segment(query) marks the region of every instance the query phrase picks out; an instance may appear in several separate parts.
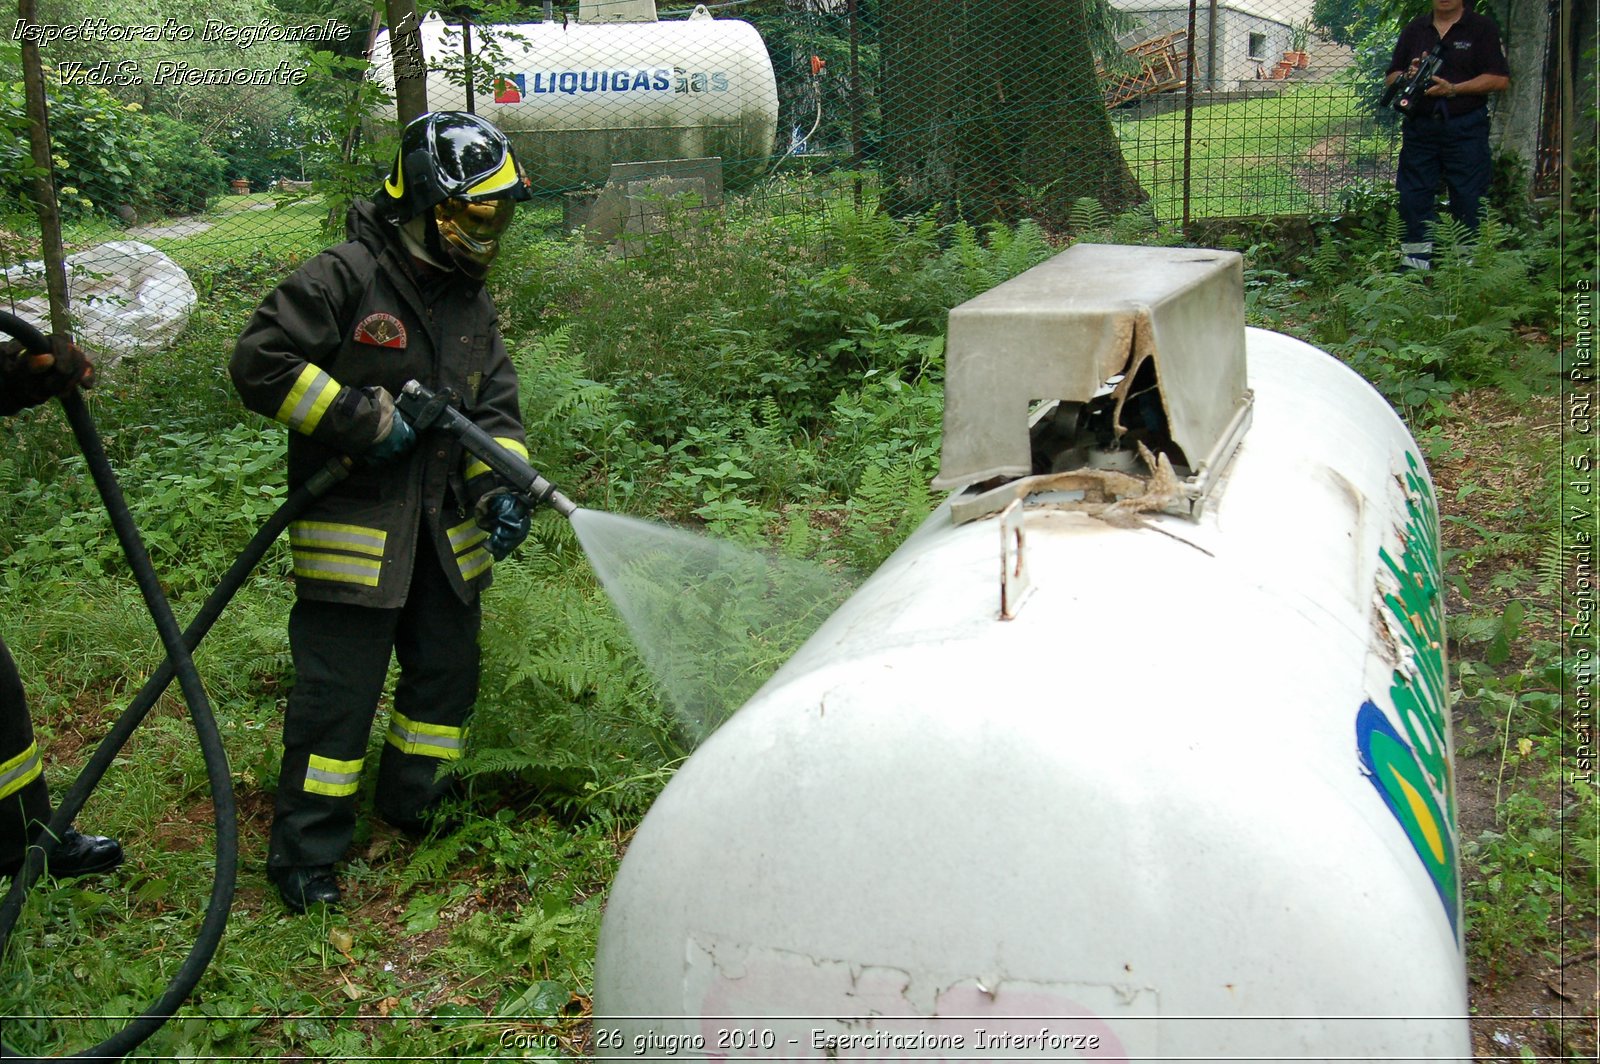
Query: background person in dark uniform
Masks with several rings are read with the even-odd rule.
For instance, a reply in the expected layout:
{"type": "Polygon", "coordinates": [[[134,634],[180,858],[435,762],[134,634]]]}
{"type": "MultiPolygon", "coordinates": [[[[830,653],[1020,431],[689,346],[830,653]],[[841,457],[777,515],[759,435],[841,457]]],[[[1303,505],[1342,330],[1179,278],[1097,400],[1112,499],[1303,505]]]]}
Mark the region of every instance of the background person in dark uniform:
{"type": "MultiPolygon", "coordinates": [[[[21,868],[27,846],[48,821],[52,813],[39,750],[32,731],[22,680],[5,644],[0,639],[0,875],[13,875],[21,868]]],[[[19,341],[0,342],[0,415],[10,415],[26,407],[39,405],[75,386],[90,387],[94,368],[79,348],[70,345],[62,355],[28,355],[19,341]]],[[[115,839],[86,835],[67,828],[46,869],[58,878],[106,871],[117,866],[124,856],[120,845],[115,839]]]]}
{"type": "Polygon", "coordinates": [[[1409,22],[1401,32],[1386,75],[1386,85],[1408,75],[1435,45],[1441,45],[1441,68],[1426,91],[1422,108],[1404,120],[1397,178],[1399,209],[1405,228],[1401,253],[1404,266],[1428,269],[1432,248],[1431,226],[1437,219],[1436,199],[1441,177],[1450,188],[1449,207],[1452,215],[1472,232],[1478,228],[1481,201],[1492,179],[1487,96],[1509,87],[1509,70],[1497,28],[1491,19],[1465,8],[1466,0],[1432,0],[1432,11],[1409,22]]]}
{"type": "Polygon", "coordinates": [[[482,283],[517,202],[531,197],[505,135],[483,119],[461,112],[435,112],[407,124],[391,175],[373,200],[356,202],[347,220],[348,241],[309,260],[262,302],[239,339],[229,368],[244,405],[289,427],[288,478],[292,489],[340,454],[358,459],[355,469],[289,527],[297,596],[288,621],[295,680],[288,701],[267,872],[291,911],[341,900],[334,869],[351,842],[368,737],[393,652],[401,670],[377,778],[378,814],[400,828],[416,832],[447,789],[437,770],[462,754],[465,720],[475,703],[479,677],[479,593],[490,581],[492,562],[508,554],[529,532],[528,507],[489,469],[437,429],[417,435],[392,402],[408,379],[459,397],[463,414],[509,450],[526,457],[516,375],[498,331],[495,308],[482,283]]]}

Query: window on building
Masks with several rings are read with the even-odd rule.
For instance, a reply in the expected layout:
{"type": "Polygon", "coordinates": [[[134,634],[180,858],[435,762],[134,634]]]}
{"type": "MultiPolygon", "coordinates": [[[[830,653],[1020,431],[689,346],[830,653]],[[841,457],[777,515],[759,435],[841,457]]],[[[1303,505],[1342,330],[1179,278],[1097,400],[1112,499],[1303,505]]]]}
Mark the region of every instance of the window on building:
{"type": "Polygon", "coordinates": [[[1266,59],[1266,34],[1251,32],[1248,36],[1248,56],[1252,59],[1266,59]]]}

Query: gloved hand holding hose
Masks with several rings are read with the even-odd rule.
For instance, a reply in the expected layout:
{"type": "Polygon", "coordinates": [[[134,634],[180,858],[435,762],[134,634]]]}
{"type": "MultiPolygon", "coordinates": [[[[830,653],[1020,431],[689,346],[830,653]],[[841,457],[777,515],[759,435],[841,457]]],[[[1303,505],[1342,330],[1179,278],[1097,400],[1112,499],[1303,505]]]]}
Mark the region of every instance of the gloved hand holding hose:
{"type": "Polygon", "coordinates": [[[392,396],[381,385],[363,389],[378,411],[379,425],[372,444],[363,456],[367,461],[375,464],[389,461],[401,457],[413,449],[417,442],[417,434],[405,416],[397,410],[392,396]]]}
{"type": "Polygon", "coordinates": [[[490,534],[485,546],[495,561],[501,561],[516,549],[528,536],[531,525],[531,506],[524,497],[503,487],[489,492],[479,499],[475,509],[475,515],[478,526],[490,534]]]}
{"type": "MultiPolygon", "coordinates": [[[[62,347],[61,353],[30,353],[20,340],[9,340],[0,344],[0,414],[8,415],[24,408],[40,405],[57,396],[64,394],[75,385],[87,389],[94,385],[94,367],[80,347],[70,341],[62,347]]],[[[54,335],[45,338],[52,348],[56,347],[54,335]]]]}

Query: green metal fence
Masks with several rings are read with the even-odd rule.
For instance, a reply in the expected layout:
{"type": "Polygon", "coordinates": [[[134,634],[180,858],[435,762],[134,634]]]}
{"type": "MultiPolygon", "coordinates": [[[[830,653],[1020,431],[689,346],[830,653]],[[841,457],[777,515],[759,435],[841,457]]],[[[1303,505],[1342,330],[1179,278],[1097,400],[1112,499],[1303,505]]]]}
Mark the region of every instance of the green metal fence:
{"type": "MultiPolygon", "coordinates": [[[[1005,5],[957,0],[736,0],[695,6],[672,0],[525,0],[491,14],[423,13],[417,30],[429,107],[473,110],[508,130],[540,196],[528,222],[554,238],[584,225],[593,242],[629,253],[670,250],[675,232],[714,227],[727,211],[762,212],[793,225],[846,196],[899,214],[921,212],[979,223],[1033,218],[1062,233],[1132,211],[1164,223],[1333,211],[1392,180],[1395,131],[1373,104],[1393,32],[1376,5],[1326,0],[1021,0],[1005,5]]],[[[338,240],[346,203],[375,189],[393,154],[396,130],[391,34],[366,1],[346,0],[300,15],[265,0],[228,0],[212,18],[165,16],[158,0],[127,21],[86,0],[57,0],[0,39],[0,114],[13,135],[0,141],[0,304],[42,320],[19,67],[20,46],[34,44],[46,66],[56,184],[74,264],[74,305],[90,345],[118,353],[165,342],[164,315],[196,300],[182,277],[221,262],[263,257],[290,262],[338,240]]]]}

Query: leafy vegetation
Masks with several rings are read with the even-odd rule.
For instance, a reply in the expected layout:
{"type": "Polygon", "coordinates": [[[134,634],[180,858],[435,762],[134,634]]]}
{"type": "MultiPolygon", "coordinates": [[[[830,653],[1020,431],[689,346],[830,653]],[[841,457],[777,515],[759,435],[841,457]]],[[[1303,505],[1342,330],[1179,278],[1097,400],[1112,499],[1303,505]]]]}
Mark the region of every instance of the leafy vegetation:
{"type": "MultiPolygon", "coordinates": [[[[150,216],[203,209],[208,196],[222,189],[224,162],[211,148],[195,142],[194,131],[169,117],[146,114],[139,105],[122,102],[105,89],[92,85],[69,82],[52,87],[52,141],[57,157],[57,178],[61,208],[68,217],[92,214],[113,215],[119,206],[150,216]]],[[[21,210],[32,171],[26,139],[19,136],[0,151],[0,213],[21,210]]],[[[23,87],[20,78],[20,46],[0,41],[0,125],[21,131],[27,128],[23,87]]]]}

